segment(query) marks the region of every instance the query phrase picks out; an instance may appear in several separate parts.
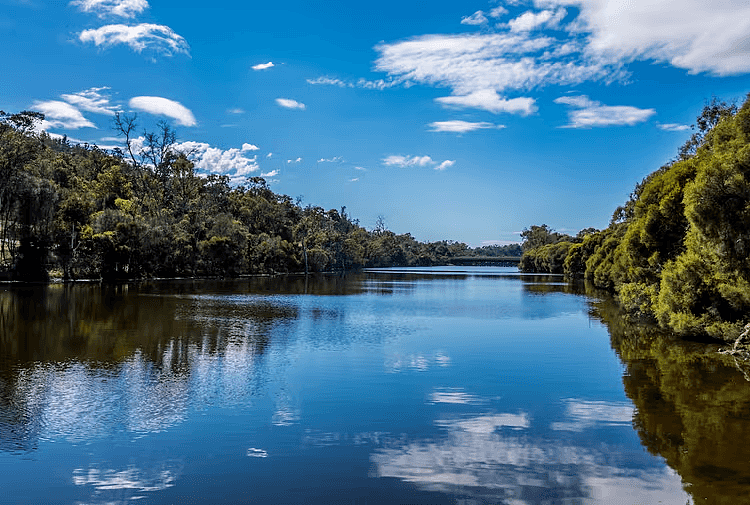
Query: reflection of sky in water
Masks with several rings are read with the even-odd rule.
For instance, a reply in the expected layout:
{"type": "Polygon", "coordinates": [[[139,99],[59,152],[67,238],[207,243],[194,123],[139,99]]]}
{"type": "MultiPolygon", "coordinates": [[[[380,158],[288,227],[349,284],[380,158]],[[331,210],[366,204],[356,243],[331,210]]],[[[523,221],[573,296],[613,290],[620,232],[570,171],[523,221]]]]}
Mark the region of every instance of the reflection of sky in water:
{"type": "MultiPolygon", "coordinates": [[[[374,450],[371,457],[379,477],[391,477],[415,484],[425,489],[496,502],[517,504],[546,503],[597,503],[670,503],[683,505],[686,499],[679,476],[668,468],[628,469],[615,466],[618,447],[599,445],[578,445],[569,441],[533,437],[524,431],[532,425],[527,413],[512,414],[503,413],[448,420],[437,420],[436,425],[447,431],[447,436],[397,443],[374,450]]],[[[582,417],[577,405],[569,408],[568,415],[574,419],[580,431],[592,426],[622,420],[623,406],[597,402],[584,402],[597,404],[595,409],[585,409],[585,422],[580,422],[582,417]]]]}
{"type": "MultiPolygon", "coordinates": [[[[172,297],[176,305],[168,317],[183,322],[178,334],[158,335],[120,360],[104,364],[87,360],[39,361],[20,366],[12,382],[3,382],[1,393],[9,398],[0,408],[3,448],[22,448],[57,469],[49,454],[54,452],[67,468],[61,487],[73,485],[68,503],[155,503],[186,485],[194,493],[204,474],[222,479],[222,487],[242,489],[244,497],[265,488],[268,497],[330,481],[332,487],[359,477],[386,489],[396,480],[423,491],[446,493],[471,503],[680,503],[687,501],[677,476],[643,452],[632,430],[633,407],[622,394],[620,369],[602,327],[588,324],[584,299],[559,293],[530,292],[517,277],[468,277],[461,273],[449,278],[366,280],[354,296],[219,294],[172,297]]],[[[197,496],[195,501],[212,502],[215,496],[197,496]]],[[[16,457],[0,451],[3,464],[16,457]]]]}

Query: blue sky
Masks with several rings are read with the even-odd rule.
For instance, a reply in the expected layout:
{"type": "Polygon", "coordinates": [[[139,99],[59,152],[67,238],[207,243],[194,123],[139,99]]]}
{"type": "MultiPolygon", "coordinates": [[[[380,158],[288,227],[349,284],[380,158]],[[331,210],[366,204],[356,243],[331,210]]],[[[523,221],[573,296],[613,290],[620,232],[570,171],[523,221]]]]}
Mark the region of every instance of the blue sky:
{"type": "Polygon", "coordinates": [[[109,149],[119,144],[111,125],[114,112],[138,113],[139,132],[154,129],[158,120],[168,120],[200,170],[226,174],[237,183],[250,176],[264,176],[275,191],[327,208],[343,207],[370,230],[381,214],[390,230],[425,240],[457,239],[473,246],[518,240],[522,228],[541,223],[572,233],[590,226],[602,229],[639,180],[675,156],[705,101],[713,96],[741,103],[750,88],[750,4],[745,0],[542,0],[394,2],[265,2],[142,0],[0,0],[0,109],[10,112],[31,109],[46,113],[45,130],[109,149]]]}

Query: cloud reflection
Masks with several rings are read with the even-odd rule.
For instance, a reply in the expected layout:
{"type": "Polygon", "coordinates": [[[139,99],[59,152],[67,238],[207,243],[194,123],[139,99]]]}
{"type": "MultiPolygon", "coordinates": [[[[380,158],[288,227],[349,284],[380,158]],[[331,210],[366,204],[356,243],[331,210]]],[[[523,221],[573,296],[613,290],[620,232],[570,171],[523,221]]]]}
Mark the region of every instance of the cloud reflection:
{"type": "Polygon", "coordinates": [[[621,402],[587,401],[574,399],[566,399],[566,415],[572,420],[564,422],[556,422],[551,424],[551,429],[561,431],[567,431],[580,432],[598,425],[603,426],[631,425],[634,413],[634,409],[632,403],[621,402]]]}
{"type": "Polygon", "coordinates": [[[437,352],[431,355],[427,355],[420,353],[408,354],[404,355],[399,353],[395,353],[385,358],[385,367],[388,372],[397,373],[407,370],[422,372],[428,371],[432,367],[445,367],[450,366],[451,362],[450,357],[441,352],[437,352]]]}
{"type": "Polygon", "coordinates": [[[151,493],[164,490],[174,486],[182,472],[182,464],[176,461],[167,461],[148,469],[144,469],[131,465],[123,469],[108,468],[104,469],[93,466],[88,468],[78,468],[73,471],[72,482],[75,486],[88,487],[93,488],[92,496],[96,499],[90,503],[124,504],[147,498],[143,493],[151,493]]]}
{"type": "Polygon", "coordinates": [[[430,395],[428,403],[435,404],[467,404],[465,405],[485,403],[483,399],[456,388],[438,388],[430,395]]]}
{"type": "MultiPolygon", "coordinates": [[[[660,503],[684,505],[687,496],[682,487],[680,478],[671,469],[658,467],[644,469],[624,468],[613,460],[628,458],[619,447],[602,445],[588,447],[574,441],[557,438],[551,439],[530,432],[531,420],[527,412],[485,414],[435,422],[448,433],[444,437],[419,440],[402,440],[377,449],[370,455],[377,477],[396,478],[416,485],[424,490],[441,492],[468,497],[473,500],[519,504],[571,502],[582,503],[660,503]]],[[[576,419],[588,419],[576,425],[583,429],[599,422],[619,422],[626,414],[622,406],[593,402],[570,401],[568,414],[576,419]]]]}

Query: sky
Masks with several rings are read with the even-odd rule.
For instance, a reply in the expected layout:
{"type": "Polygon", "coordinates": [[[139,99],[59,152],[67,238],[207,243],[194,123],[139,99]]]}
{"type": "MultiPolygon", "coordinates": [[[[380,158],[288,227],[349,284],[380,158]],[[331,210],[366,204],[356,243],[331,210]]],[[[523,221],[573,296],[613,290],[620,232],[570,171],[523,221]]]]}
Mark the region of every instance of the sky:
{"type": "Polygon", "coordinates": [[[326,209],[346,207],[347,213],[371,230],[381,215],[390,230],[427,241],[454,240],[473,246],[519,242],[522,229],[541,224],[572,234],[587,227],[605,228],[616,208],[625,202],[637,182],[675,157],[705,103],[713,97],[741,104],[750,89],[750,1],[731,0],[521,0],[260,2],[169,0],[0,0],[0,109],[10,113],[33,109],[46,115],[42,130],[107,149],[123,145],[113,128],[114,113],[137,114],[138,133],[156,130],[158,121],[166,121],[176,130],[180,149],[191,153],[198,172],[226,174],[235,185],[250,177],[263,176],[274,191],[326,209]]]}

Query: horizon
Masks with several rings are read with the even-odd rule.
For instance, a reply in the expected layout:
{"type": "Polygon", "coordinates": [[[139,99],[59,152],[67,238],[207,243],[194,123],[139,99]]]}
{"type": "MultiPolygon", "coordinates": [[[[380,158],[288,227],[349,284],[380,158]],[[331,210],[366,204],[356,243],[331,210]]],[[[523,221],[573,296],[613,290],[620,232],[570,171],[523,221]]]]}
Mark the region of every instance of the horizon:
{"type": "Polygon", "coordinates": [[[197,170],[227,175],[235,184],[254,176],[264,177],[274,192],[302,198],[302,203],[337,209],[342,207],[365,228],[372,230],[380,215],[396,234],[410,233],[420,241],[456,240],[472,246],[519,243],[522,229],[543,223],[560,232],[572,234],[587,227],[605,228],[615,210],[645,176],[676,157],[703,105],[713,97],[741,103],[750,88],[750,4],[734,0],[712,7],[697,1],[549,0],[429,4],[382,2],[375,5],[334,2],[312,5],[300,1],[277,5],[129,0],[77,0],[55,4],[36,0],[0,0],[6,7],[0,17],[1,52],[7,69],[0,78],[0,109],[10,112],[33,110],[45,113],[44,131],[108,149],[123,145],[111,126],[114,112],[137,113],[140,132],[154,130],[158,121],[168,120],[183,147],[195,149],[197,170]]]}

